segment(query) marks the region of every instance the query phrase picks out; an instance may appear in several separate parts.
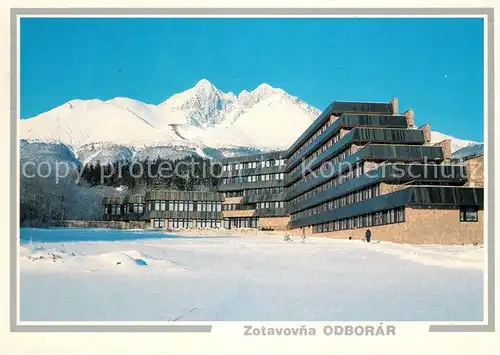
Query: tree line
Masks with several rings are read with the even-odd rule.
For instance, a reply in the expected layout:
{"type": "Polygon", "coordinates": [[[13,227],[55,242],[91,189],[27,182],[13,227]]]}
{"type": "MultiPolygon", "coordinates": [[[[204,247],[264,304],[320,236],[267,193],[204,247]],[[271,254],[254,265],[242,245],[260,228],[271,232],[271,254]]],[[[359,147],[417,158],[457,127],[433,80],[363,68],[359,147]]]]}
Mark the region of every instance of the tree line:
{"type": "Polygon", "coordinates": [[[142,193],[151,189],[169,189],[183,191],[213,191],[217,189],[218,177],[221,171],[221,166],[211,160],[196,156],[190,156],[180,159],[166,159],[159,157],[155,159],[131,162],[121,161],[106,164],[102,164],[98,161],[79,166],[76,171],[72,171],[66,176],[56,181],[52,176],[43,178],[35,174],[34,168],[27,170],[27,176],[21,174],[20,187],[20,218],[22,226],[43,226],[50,225],[51,221],[68,219],[83,220],[95,220],[101,218],[103,211],[102,200],[104,196],[134,193],[142,193]],[[122,187],[121,192],[115,188],[122,187]]]}

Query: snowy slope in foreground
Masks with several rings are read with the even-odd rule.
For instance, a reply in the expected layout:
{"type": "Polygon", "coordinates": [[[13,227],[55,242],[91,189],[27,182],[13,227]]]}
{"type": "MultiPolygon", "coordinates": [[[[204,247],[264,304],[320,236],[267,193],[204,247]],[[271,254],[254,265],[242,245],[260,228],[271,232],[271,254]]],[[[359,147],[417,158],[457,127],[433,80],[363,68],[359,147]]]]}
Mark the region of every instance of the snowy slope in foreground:
{"type": "Polygon", "coordinates": [[[153,232],[90,230],[44,230],[22,229],[21,240],[32,238],[33,244],[21,246],[20,320],[71,321],[281,321],[382,321],[396,320],[445,321],[478,321],[482,319],[484,249],[472,246],[400,245],[388,243],[371,244],[355,241],[308,238],[306,242],[284,243],[282,237],[272,236],[182,237],[153,232]],[[52,240],[53,243],[40,243],[36,240],[52,240]],[[92,240],[75,242],[69,240],[92,240]]]}

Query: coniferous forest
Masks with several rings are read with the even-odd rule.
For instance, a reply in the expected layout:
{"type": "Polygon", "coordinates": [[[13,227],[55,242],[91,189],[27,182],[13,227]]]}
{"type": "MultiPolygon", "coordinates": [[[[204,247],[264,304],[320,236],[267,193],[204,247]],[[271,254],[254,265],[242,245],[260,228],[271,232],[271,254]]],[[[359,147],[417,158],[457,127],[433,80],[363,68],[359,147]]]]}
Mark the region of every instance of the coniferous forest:
{"type": "Polygon", "coordinates": [[[24,168],[20,181],[20,220],[22,226],[41,226],[50,225],[51,221],[67,219],[82,220],[97,220],[101,218],[103,213],[102,200],[104,196],[134,193],[142,193],[150,189],[167,189],[187,191],[215,191],[217,186],[217,179],[221,170],[220,165],[210,160],[196,156],[191,156],[181,159],[173,160],[158,158],[149,160],[129,162],[120,161],[109,164],[102,164],[98,162],[78,166],[65,176],[65,170],[59,173],[60,178],[56,179],[56,170],[59,168],[52,164],[52,175],[45,171],[43,175],[34,167],[24,168]]]}

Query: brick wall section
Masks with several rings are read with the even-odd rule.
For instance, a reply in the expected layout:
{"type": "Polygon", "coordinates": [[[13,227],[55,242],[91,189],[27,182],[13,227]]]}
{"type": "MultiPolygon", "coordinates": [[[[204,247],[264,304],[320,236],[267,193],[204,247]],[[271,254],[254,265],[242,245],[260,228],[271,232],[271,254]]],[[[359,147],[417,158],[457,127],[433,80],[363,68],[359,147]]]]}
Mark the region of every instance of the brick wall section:
{"type": "Polygon", "coordinates": [[[392,106],[393,114],[398,114],[398,108],[399,110],[398,104],[398,100],[397,98],[393,98],[390,103],[392,106]]]}
{"type": "Polygon", "coordinates": [[[430,124],[425,124],[418,129],[422,129],[424,134],[424,145],[429,145],[431,140],[431,128],[430,124]]]}
{"type": "Polygon", "coordinates": [[[339,139],[340,139],[346,135],[348,133],[349,133],[350,130],[342,128],[339,131],[339,139]]]}
{"type": "Polygon", "coordinates": [[[466,161],[466,167],[467,171],[468,179],[466,186],[475,187],[484,187],[484,156],[472,158],[466,161]]]}
{"type": "Polygon", "coordinates": [[[255,211],[256,210],[236,210],[232,211],[222,211],[222,216],[223,218],[232,217],[252,217],[255,211]]]}
{"type": "Polygon", "coordinates": [[[242,197],[226,197],[222,204],[240,204],[242,199],[242,197]]]}
{"type": "Polygon", "coordinates": [[[363,146],[358,145],[354,144],[353,143],[350,147],[350,150],[351,154],[354,154],[362,148],[363,146]]]}
{"type": "Polygon", "coordinates": [[[363,164],[363,168],[365,173],[374,169],[378,168],[378,167],[382,164],[371,161],[365,161],[363,164]]]}
{"type": "MultiPolygon", "coordinates": [[[[417,209],[406,207],[405,212],[406,222],[380,226],[367,227],[333,232],[312,234],[312,228],[306,228],[306,236],[327,237],[341,239],[364,239],[366,230],[370,229],[373,240],[378,240],[398,243],[456,245],[477,244],[482,245],[484,242],[483,226],[484,220],[484,215],[483,211],[478,211],[479,222],[460,222],[459,217],[459,210],[417,209]]],[[[300,229],[294,229],[292,235],[302,236],[300,229]]]]}
{"type": "Polygon", "coordinates": [[[394,184],[380,183],[380,195],[387,194],[397,191],[410,187],[410,185],[398,184],[394,184]]]}
{"type": "Polygon", "coordinates": [[[331,115],[329,121],[332,123],[339,119],[341,117],[339,116],[331,115]]]}
{"type": "Polygon", "coordinates": [[[261,217],[259,218],[258,227],[261,228],[271,228],[275,230],[286,230],[288,224],[290,220],[291,219],[287,216],[288,217],[261,217]]]}
{"type": "Polygon", "coordinates": [[[413,109],[410,109],[405,112],[402,114],[406,117],[408,126],[410,128],[414,128],[415,124],[414,119],[414,113],[413,109]]]}
{"type": "Polygon", "coordinates": [[[310,227],[303,227],[305,228],[300,228],[288,230],[288,233],[290,237],[302,237],[304,234],[307,238],[307,236],[323,236],[323,234],[313,234],[312,232],[312,228],[310,227]]]}
{"type": "Polygon", "coordinates": [[[441,146],[443,151],[444,159],[443,163],[444,162],[450,162],[451,158],[451,140],[449,139],[447,139],[435,144],[434,146],[441,146]]]}

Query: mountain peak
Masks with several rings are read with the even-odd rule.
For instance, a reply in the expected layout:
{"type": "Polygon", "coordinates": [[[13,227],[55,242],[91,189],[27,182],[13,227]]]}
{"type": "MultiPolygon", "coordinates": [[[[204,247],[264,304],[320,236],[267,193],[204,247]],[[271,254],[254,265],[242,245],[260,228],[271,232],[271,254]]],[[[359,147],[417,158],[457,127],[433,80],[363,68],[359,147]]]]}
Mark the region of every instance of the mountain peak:
{"type": "Polygon", "coordinates": [[[216,88],[208,79],[204,78],[197,82],[193,88],[196,89],[202,89],[207,90],[205,89],[212,90],[217,90],[216,88]]]}
{"type": "Polygon", "coordinates": [[[266,83],[262,83],[254,90],[271,90],[276,89],[270,85],[266,83]]]}
{"type": "Polygon", "coordinates": [[[270,93],[268,94],[275,93],[284,93],[284,91],[282,89],[276,88],[266,83],[261,83],[257,88],[252,91],[254,93],[270,93]]]}

